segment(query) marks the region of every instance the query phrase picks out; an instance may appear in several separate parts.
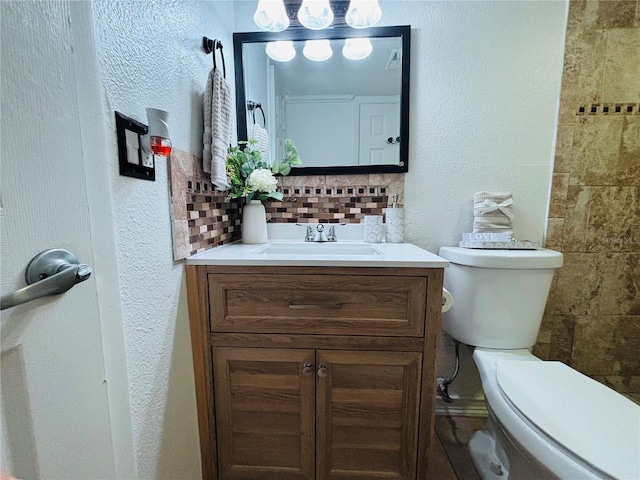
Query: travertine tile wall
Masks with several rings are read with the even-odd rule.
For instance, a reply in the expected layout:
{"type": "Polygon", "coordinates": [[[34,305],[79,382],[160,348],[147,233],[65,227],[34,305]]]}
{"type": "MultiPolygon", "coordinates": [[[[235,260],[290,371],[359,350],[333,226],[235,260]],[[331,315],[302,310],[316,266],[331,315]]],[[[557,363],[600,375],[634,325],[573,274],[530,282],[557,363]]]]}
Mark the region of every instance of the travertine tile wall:
{"type": "Polygon", "coordinates": [[[546,246],[564,252],[565,266],[556,273],[535,352],[543,358],[560,360],[640,402],[640,1],[599,1],[571,0],[570,5],[559,121],[546,246]]]}

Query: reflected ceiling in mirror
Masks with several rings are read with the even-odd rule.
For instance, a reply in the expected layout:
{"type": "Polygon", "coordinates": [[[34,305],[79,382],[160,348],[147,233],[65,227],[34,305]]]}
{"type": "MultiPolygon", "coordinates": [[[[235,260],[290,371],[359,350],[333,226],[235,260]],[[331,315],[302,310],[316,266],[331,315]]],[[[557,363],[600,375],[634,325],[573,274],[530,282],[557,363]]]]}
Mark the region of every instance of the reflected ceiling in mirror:
{"type": "Polygon", "coordinates": [[[270,161],[280,161],[284,155],[284,139],[292,139],[296,145],[303,164],[292,169],[291,175],[379,173],[400,173],[408,170],[409,66],[410,31],[408,27],[383,27],[360,30],[349,28],[336,28],[319,32],[307,30],[290,30],[278,33],[234,33],[238,139],[265,139],[259,145],[270,161]],[[323,61],[310,60],[304,51],[308,40],[328,40],[329,53],[322,49],[312,52],[319,57],[330,57],[323,61]],[[257,109],[247,108],[247,103],[261,106],[257,109]],[[275,47],[274,41],[288,42],[275,47]],[[291,58],[285,62],[271,58],[291,58]],[[363,57],[352,61],[347,56],[363,57]]]}

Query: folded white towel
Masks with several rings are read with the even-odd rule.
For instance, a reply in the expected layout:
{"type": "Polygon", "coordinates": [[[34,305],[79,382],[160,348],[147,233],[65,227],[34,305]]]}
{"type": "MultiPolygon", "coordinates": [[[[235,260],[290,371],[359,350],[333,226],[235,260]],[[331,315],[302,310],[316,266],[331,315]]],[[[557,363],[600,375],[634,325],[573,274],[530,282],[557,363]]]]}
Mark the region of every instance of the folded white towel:
{"type": "Polygon", "coordinates": [[[505,192],[494,193],[483,191],[474,194],[474,214],[473,233],[484,232],[496,232],[513,234],[512,225],[513,214],[511,205],[513,204],[512,194],[505,192]]]}
{"type": "Polygon", "coordinates": [[[203,112],[204,116],[203,153],[203,171],[211,174],[211,182],[221,191],[227,190],[229,186],[226,170],[226,162],[227,152],[232,136],[232,98],[230,88],[221,71],[214,68],[209,74],[204,95],[203,112]]]}
{"type": "Polygon", "coordinates": [[[255,144],[256,148],[260,151],[262,160],[270,164],[269,155],[269,151],[270,147],[269,142],[269,138],[267,130],[255,122],[252,129],[252,139],[256,140],[257,143],[255,144]]]}

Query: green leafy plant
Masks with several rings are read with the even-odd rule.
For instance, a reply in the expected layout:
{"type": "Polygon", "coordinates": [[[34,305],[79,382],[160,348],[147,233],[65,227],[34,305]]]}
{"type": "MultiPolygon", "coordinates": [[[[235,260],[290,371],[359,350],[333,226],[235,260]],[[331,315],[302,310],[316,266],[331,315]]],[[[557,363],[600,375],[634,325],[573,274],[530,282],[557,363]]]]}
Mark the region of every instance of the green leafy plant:
{"type": "Polygon", "coordinates": [[[292,166],[299,165],[303,163],[299,156],[296,147],[292,140],[286,138],[284,146],[285,152],[285,157],[282,161],[278,162],[274,162],[272,169],[273,173],[287,176],[290,173],[292,166]]]}
{"type": "Polygon", "coordinates": [[[232,198],[246,197],[248,203],[253,199],[263,201],[269,198],[282,200],[283,196],[281,192],[276,192],[277,181],[273,174],[288,175],[293,165],[300,165],[302,162],[292,141],[288,139],[285,142],[285,157],[281,162],[276,162],[270,167],[267,162],[263,160],[260,151],[254,146],[257,142],[253,140],[239,142],[240,146],[233,146],[229,148],[227,157],[226,166],[230,187],[230,194],[232,198]]]}

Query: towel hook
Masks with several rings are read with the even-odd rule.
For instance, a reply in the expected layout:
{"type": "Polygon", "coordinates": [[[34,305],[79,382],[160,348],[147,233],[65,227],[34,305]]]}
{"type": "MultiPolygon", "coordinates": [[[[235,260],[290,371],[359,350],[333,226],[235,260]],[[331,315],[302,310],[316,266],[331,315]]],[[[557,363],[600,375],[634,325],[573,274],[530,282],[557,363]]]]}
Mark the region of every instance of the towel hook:
{"type": "MultiPolygon", "coordinates": [[[[265,113],[260,103],[259,105],[258,103],[257,108],[259,108],[262,114],[263,118],[263,127],[267,128],[266,127],[266,118],[265,113]]],[[[254,122],[255,124],[255,119],[254,122]]]]}
{"type": "Polygon", "coordinates": [[[263,125],[266,129],[266,116],[264,111],[260,103],[258,103],[254,102],[250,100],[248,101],[247,102],[247,108],[252,114],[253,123],[255,124],[256,123],[255,116],[255,110],[258,109],[261,111],[263,118],[263,125]]]}
{"type": "Polygon", "coordinates": [[[226,67],[223,50],[223,46],[221,41],[217,39],[210,39],[205,36],[202,39],[202,43],[203,49],[206,54],[213,54],[213,67],[215,71],[217,69],[216,56],[216,50],[220,50],[220,55],[222,60],[223,70],[223,75],[226,79],[226,67]]]}

